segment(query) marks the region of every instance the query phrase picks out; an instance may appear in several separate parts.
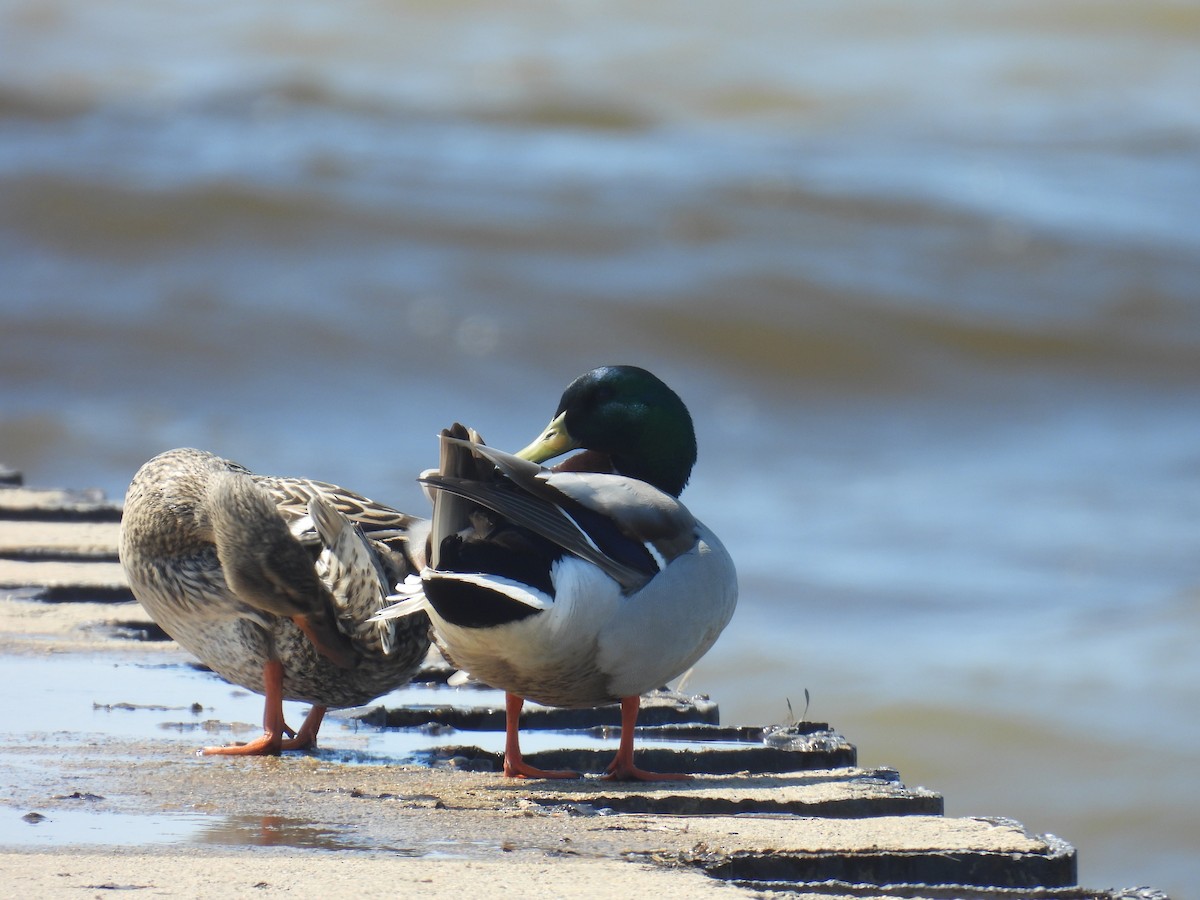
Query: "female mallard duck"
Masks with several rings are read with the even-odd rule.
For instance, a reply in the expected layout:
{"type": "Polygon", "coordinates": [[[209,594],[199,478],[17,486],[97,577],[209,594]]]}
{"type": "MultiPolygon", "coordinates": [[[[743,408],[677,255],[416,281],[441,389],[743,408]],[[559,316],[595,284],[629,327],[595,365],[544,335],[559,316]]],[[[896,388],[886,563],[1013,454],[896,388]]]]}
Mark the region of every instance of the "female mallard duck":
{"type": "Polygon", "coordinates": [[[428,610],[441,648],[456,666],[508,694],[504,773],[523,777],[575,777],[576,773],[539,770],[522,761],[518,738],[519,714],[526,698],[549,706],[579,707],[621,701],[622,729],[618,754],[607,770],[609,778],[645,780],[677,777],[646,772],[633,765],[633,736],[641,695],[686,671],[711,647],[735,610],[737,589],[734,565],[721,543],[677,500],[695,463],[696,445],[691,418],[681,399],[653,374],[631,366],[597,368],[575,380],[566,390],[553,420],[539,438],[515,456],[487,447],[461,426],[443,433],[440,470],[420,478],[435,494],[430,563],[421,576],[419,594],[384,612],[385,616],[428,610]],[[578,447],[586,450],[551,471],[536,464],[578,447]]]}
{"type": "Polygon", "coordinates": [[[422,567],[427,523],[375,503],[351,491],[317,481],[257,475],[235,463],[198,449],[175,449],[156,456],[138,470],[127,493],[122,520],[120,558],[136,599],[169,635],[225,679],[265,695],[264,736],[247,744],[204,749],[205,754],[266,755],[313,746],[327,707],[358,706],[407,682],[429,647],[428,622],[421,616],[399,624],[367,621],[385,606],[391,584],[422,567]],[[282,700],[308,701],[314,706],[297,733],[285,724],[282,700]]]}

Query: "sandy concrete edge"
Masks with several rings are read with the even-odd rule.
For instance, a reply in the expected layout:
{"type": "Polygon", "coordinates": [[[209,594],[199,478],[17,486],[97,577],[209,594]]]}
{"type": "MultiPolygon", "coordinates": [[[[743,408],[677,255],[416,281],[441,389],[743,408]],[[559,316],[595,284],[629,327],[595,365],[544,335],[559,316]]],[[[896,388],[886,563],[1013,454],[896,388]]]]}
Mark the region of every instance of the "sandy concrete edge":
{"type": "Polygon", "coordinates": [[[653,896],[658,900],[685,900],[698,897],[732,898],[752,895],[692,871],[659,869],[625,860],[554,858],[528,860],[506,856],[495,861],[407,858],[377,853],[292,852],[262,848],[232,852],[194,848],[132,853],[120,851],[64,849],[24,853],[0,852],[0,870],[9,896],[44,897],[75,897],[133,891],[136,896],[186,896],[198,898],[261,897],[285,894],[328,897],[416,897],[452,900],[482,897],[533,897],[588,898],[653,896]]]}

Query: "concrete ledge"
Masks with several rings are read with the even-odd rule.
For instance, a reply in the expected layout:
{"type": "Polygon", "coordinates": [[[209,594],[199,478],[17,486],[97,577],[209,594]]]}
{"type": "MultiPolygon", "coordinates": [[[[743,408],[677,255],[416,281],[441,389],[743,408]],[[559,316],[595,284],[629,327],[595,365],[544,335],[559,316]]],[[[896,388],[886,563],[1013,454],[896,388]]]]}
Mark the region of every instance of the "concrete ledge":
{"type": "MultiPolygon", "coordinates": [[[[439,705],[414,705],[402,707],[375,707],[350,713],[347,717],[381,727],[407,728],[424,726],[433,723],[468,731],[503,731],[505,726],[505,711],[500,706],[443,704],[439,705]]],[[[704,723],[715,725],[719,724],[719,707],[704,695],[687,695],[666,691],[657,691],[643,696],[639,724],[662,725],[690,723],[704,723]]],[[[570,709],[527,704],[521,718],[522,729],[565,730],[620,726],[620,709],[618,705],[570,709]]],[[[422,672],[413,680],[420,683],[422,672]]]]}
{"type": "Polygon", "coordinates": [[[790,900],[1171,900],[1164,893],[1150,888],[1136,888],[1117,890],[1095,890],[1075,886],[1056,888],[1043,887],[1023,888],[986,887],[956,884],[914,884],[874,885],[831,880],[825,882],[797,885],[790,882],[748,881],[734,881],[729,884],[752,891],[757,899],[776,896],[790,900]]]}
{"type": "Polygon", "coordinates": [[[761,775],[738,777],[697,776],[688,782],[667,785],[619,784],[587,780],[558,790],[541,790],[531,799],[548,806],[577,803],[615,812],[666,815],[726,816],[747,813],[851,818],[909,815],[941,816],[943,809],[943,797],[924,788],[909,789],[897,779],[894,770],[868,770],[849,768],[811,772],[793,776],[761,775]]]}
{"type": "Polygon", "coordinates": [[[1030,835],[1017,823],[1006,820],[913,816],[852,819],[793,818],[697,818],[689,832],[702,841],[688,862],[721,879],[742,883],[764,881],[803,883],[834,881],[862,884],[948,884],[1006,888],[1069,887],[1077,884],[1075,849],[1055,837],[1030,835]]]}
{"type": "Polygon", "coordinates": [[[33,522],[25,520],[0,518],[0,558],[25,561],[52,561],[117,562],[120,526],[117,522],[64,521],[48,522],[33,522]]]}
{"type": "Polygon", "coordinates": [[[56,602],[90,601],[117,602],[133,599],[127,581],[118,561],[120,505],[106,501],[99,491],[38,490],[21,487],[0,487],[0,591],[20,592],[44,600],[56,602]]]}
{"type": "Polygon", "coordinates": [[[105,602],[122,602],[134,599],[118,562],[31,562],[0,559],[0,591],[28,591],[38,599],[54,602],[88,601],[105,602]]]}
{"type": "Polygon", "coordinates": [[[0,491],[0,514],[3,518],[36,521],[75,521],[120,522],[122,505],[107,500],[100,490],[43,490],[20,487],[3,487],[0,491]]]}
{"type": "MultiPolygon", "coordinates": [[[[857,751],[852,745],[841,739],[835,748],[806,751],[783,750],[761,746],[729,746],[711,745],[699,750],[637,747],[638,765],[651,771],[688,774],[785,773],[856,765],[857,751]]],[[[562,748],[525,754],[525,760],[536,767],[550,769],[570,769],[581,772],[601,773],[612,760],[613,751],[575,748],[562,748]]],[[[439,747],[428,756],[431,761],[459,758],[473,764],[488,763],[493,770],[498,769],[502,761],[502,754],[467,745],[439,747]]]]}

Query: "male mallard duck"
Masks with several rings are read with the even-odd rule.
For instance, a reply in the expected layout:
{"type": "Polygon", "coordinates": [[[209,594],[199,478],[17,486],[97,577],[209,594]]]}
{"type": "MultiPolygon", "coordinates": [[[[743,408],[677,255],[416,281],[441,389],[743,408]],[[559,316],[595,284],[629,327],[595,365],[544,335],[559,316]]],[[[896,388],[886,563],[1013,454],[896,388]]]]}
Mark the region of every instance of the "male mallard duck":
{"type": "Polygon", "coordinates": [[[577,773],[540,770],[522,762],[518,738],[519,717],[525,698],[547,705],[577,707],[621,701],[621,744],[607,776],[619,780],[683,777],[644,772],[633,764],[633,736],[641,695],[686,671],[711,647],[735,610],[737,587],[733,563],[718,539],[677,500],[697,459],[692,417],[678,396],[650,372],[626,365],[599,368],[576,379],[565,391],[553,420],[539,438],[515,456],[488,447],[460,426],[442,434],[440,470],[419,479],[435,492],[430,561],[413,596],[381,614],[389,617],[427,609],[441,648],[457,667],[506,693],[505,775],[529,777],[574,777],[577,773]],[[537,464],[578,447],[586,450],[552,471],[537,464]]]}
{"type": "Polygon", "coordinates": [[[264,736],[244,745],[207,748],[204,754],[270,754],[313,746],[327,707],[361,705],[407,682],[429,647],[428,623],[422,615],[404,623],[368,622],[386,603],[391,584],[422,567],[427,524],[339,487],[310,480],[257,475],[235,463],[198,449],[175,449],[156,456],[138,470],[127,493],[122,520],[120,558],[136,599],[169,635],[225,679],[265,695],[264,736]],[[281,709],[284,698],[314,704],[298,733],[287,726],[281,709]]]}

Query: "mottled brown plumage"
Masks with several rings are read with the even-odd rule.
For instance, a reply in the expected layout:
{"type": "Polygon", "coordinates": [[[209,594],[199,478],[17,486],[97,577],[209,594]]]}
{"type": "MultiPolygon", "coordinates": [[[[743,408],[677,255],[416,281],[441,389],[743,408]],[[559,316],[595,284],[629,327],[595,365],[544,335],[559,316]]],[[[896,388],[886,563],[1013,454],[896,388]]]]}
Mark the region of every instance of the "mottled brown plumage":
{"type": "Polygon", "coordinates": [[[227,680],[266,695],[265,737],[241,749],[225,748],[219,752],[270,753],[311,744],[326,707],[358,706],[405,683],[425,656],[429,644],[428,623],[422,615],[411,622],[368,622],[385,604],[391,586],[422,567],[427,522],[373,502],[353,492],[324,482],[257,475],[237,464],[201,450],[176,449],[150,459],[135,475],[126,497],[121,532],[121,560],[135,596],[153,618],[178,643],[227,680]],[[315,710],[295,741],[283,740],[282,699],[312,702],[315,710]]]}

